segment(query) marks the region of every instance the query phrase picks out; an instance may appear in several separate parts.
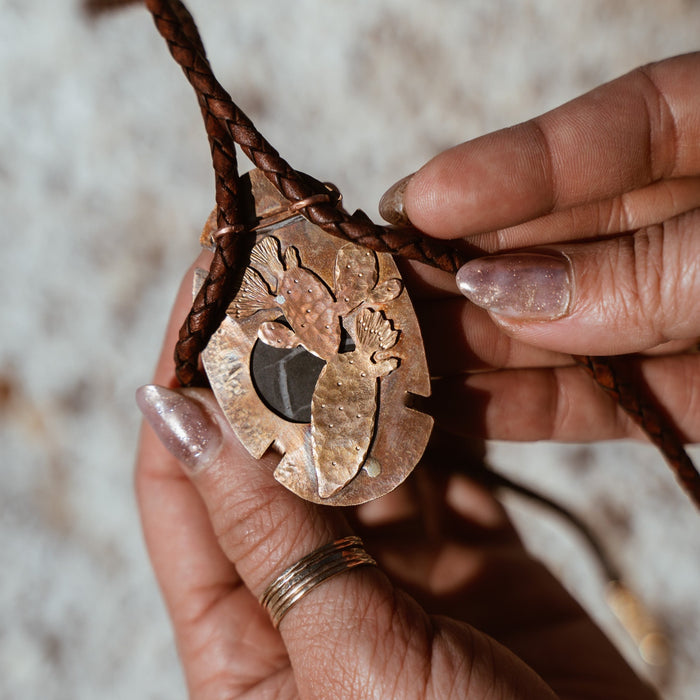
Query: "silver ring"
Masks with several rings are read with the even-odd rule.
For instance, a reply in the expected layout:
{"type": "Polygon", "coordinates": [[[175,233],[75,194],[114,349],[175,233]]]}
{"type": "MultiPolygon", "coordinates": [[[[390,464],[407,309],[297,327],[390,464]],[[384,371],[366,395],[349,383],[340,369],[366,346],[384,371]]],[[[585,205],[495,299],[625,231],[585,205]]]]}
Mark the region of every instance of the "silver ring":
{"type": "Polygon", "coordinates": [[[324,581],[345,571],[359,566],[368,565],[376,566],[376,561],[365,551],[361,539],[356,536],[348,536],[324,546],[307,555],[281,573],[267,588],[260,598],[260,603],[270,614],[274,627],[278,628],[282,619],[290,609],[310,591],[324,581]]]}

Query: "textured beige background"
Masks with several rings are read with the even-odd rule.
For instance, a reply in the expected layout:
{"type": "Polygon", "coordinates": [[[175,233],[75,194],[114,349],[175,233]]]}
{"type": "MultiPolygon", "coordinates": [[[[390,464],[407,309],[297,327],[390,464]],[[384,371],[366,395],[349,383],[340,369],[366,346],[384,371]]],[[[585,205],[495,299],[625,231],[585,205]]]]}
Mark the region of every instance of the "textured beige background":
{"type": "MultiPolygon", "coordinates": [[[[141,6],[89,22],[70,0],[0,0],[0,210],[1,218],[0,391],[2,423],[0,438],[0,699],[185,698],[168,625],[142,547],[130,480],[138,422],[132,391],[148,379],[178,279],[195,254],[197,233],[213,202],[207,145],[193,96],[141,6]]],[[[339,184],[350,207],[363,207],[374,217],[378,198],[387,186],[448,145],[535,115],[642,63],[698,48],[700,3],[690,0],[521,0],[297,0],[191,0],[218,77],[267,136],[297,168],[339,184]]],[[[492,445],[492,461],[572,506],[593,524],[631,580],[668,627],[676,647],[666,697],[677,700],[700,698],[700,537],[697,516],[653,450],[628,444],[573,446],[492,445]]],[[[543,555],[615,638],[624,639],[600,602],[602,583],[578,539],[554,520],[512,498],[510,502],[531,546],[543,555]]]]}

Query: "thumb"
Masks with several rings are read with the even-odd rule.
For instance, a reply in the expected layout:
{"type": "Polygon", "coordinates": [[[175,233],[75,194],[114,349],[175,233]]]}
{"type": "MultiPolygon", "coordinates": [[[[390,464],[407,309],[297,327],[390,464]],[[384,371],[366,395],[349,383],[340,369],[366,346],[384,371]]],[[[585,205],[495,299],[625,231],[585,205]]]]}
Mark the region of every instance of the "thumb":
{"type": "MultiPolygon", "coordinates": [[[[449,689],[468,689],[486,700],[508,697],[554,698],[552,693],[531,669],[496,642],[462,623],[432,620],[416,602],[395,588],[376,566],[362,566],[327,579],[300,597],[278,626],[294,673],[299,698],[432,697],[450,697],[449,689]]],[[[173,391],[152,385],[139,390],[138,400],[145,417],[164,445],[180,462],[204,503],[221,548],[249,590],[260,600],[268,584],[306,555],[349,533],[348,527],[338,509],[324,508],[302,500],[275,482],[272,473],[277,458],[271,454],[256,462],[235,439],[211,393],[201,390],[173,391]]]]}
{"type": "Polygon", "coordinates": [[[700,308],[695,301],[700,293],[700,211],[695,210],[656,226],[610,240],[495,255],[472,260],[457,272],[457,282],[461,292],[475,304],[489,311],[493,319],[507,334],[532,345],[561,352],[591,355],[621,354],[644,351],[669,341],[693,339],[700,335],[700,308]]]}

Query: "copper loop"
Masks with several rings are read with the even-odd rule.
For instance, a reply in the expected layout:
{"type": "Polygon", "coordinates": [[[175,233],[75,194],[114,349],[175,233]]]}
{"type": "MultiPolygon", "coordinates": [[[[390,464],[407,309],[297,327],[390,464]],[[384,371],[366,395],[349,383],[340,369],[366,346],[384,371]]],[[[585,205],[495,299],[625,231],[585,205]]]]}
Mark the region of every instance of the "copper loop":
{"type": "Polygon", "coordinates": [[[232,233],[238,233],[242,231],[244,227],[240,226],[229,226],[231,225],[220,228],[211,234],[212,241],[216,241],[225,235],[232,233]]]}
{"type": "Polygon", "coordinates": [[[331,198],[329,194],[321,193],[322,194],[317,194],[293,203],[288,207],[292,211],[298,211],[312,205],[324,202],[331,202],[331,198]]]}

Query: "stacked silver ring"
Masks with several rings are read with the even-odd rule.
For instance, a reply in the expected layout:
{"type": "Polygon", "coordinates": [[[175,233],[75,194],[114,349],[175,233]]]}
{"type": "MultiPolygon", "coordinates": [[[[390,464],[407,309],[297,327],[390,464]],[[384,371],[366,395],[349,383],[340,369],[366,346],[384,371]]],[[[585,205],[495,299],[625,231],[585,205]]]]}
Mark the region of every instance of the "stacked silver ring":
{"type": "Polygon", "coordinates": [[[356,536],[349,536],[337,540],[314,551],[288,568],[271,583],[260,598],[260,603],[269,611],[274,627],[278,628],[282,619],[295,603],[315,587],[324,581],[347,570],[364,565],[376,565],[375,561],[365,550],[361,539],[356,536]]]}

